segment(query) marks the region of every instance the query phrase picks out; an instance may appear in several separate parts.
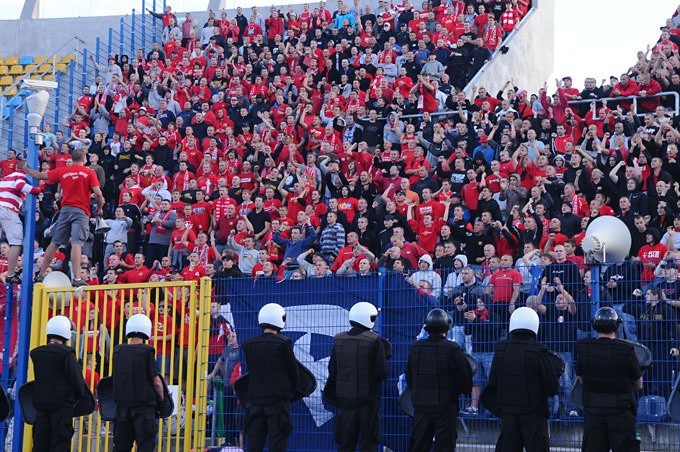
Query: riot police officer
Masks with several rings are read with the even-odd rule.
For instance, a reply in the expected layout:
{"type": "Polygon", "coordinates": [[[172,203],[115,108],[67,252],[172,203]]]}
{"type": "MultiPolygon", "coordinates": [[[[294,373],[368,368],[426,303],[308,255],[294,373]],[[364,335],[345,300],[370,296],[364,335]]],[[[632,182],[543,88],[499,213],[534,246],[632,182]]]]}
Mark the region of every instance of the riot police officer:
{"type": "Polygon", "coordinates": [[[33,451],[70,451],[73,432],[72,420],[75,402],[86,395],[85,389],[86,385],[73,348],[64,344],[71,339],[71,320],[64,316],[56,316],[49,320],[46,326],[47,344],[36,348],[29,353],[34,366],[35,380],[33,390],[33,403],[37,413],[34,423],[33,434],[33,451]]]}
{"type": "Polygon", "coordinates": [[[597,311],[592,321],[593,327],[598,334],[598,338],[589,338],[578,341],[576,345],[576,374],[583,384],[584,430],[582,448],[583,452],[611,450],[615,452],[625,451],[631,452],[640,450],[640,445],[636,437],[636,420],[637,408],[635,400],[635,391],[642,388],[642,374],[637,357],[632,346],[616,338],[615,333],[621,321],[615,310],[609,307],[603,307],[597,311]]]}
{"type": "Polygon", "coordinates": [[[158,422],[156,418],[157,404],[165,399],[164,386],[156,366],[156,353],[154,348],[143,341],[150,340],[152,328],[151,320],[144,314],[135,314],[128,319],[125,328],[127,343],[118,345],[114,348],[112,373],[113,383],[113,397],[117,407],[114,424],[114,452],[130,451],[135,443],[138,451],[142,452],[154,450],[158,426],[158,422]]]}
{"type": "Polygon", "coordinates": [[[433,309],[428,314],[424,325],[429,337],[417,341],[410,346],[406,371],[406,386],[411,389],[414,409],[414,421],[409,450],[413,452],[430,451],[434,437],[434,451],[450,451],[456,448],[458,399],[461,393],[469,393],[472,388],[472,371],[461,349],[455,342],[447,340],[446,335],[451,327],[451,319],[443,309],[433,309]]]}
{"type": "Polygon", "coordinates": [[[376,307],[367,302],[358,302],[349,310],[349,322],[352,327],[349,331],[337,334],[334,338],[334,343],[328,367],[329,374],[324,391],[324,397],[326,401],[340,408],[340,413],[334,417],[334,438],[340,452],[354,451],[358,443],[360,452],[376,451],[381,438],[380,427],[380,402],[381,382],[389,375],[388,360],[391,355],[391,345],[372,331],[378,315],[376,307]]]}
{"type": "Polygon", "coordinates": [[[496,343],[489,382],[481,401],[493,412],[499,415],[501,420],[501,431],[496,448],[496,452],[508,452],[521,451],[524,447],[527,452],[549,452],[548,419],[548,396],[557,395],[559,388],[559,371],[555,370],[554,360],[562,364],[560,358],[550,352],[545,345],[536,342],[539,326],[539,317],[533,309],[526,307],[520,307],[511,314],[509,325],[510,338],[496,343]],[[495,404],[495,410],[490,406],[495,404]]]}
{"type": "Polygon", "coordinates": [[[264,334],[250,338],[243,343],[242,347],[250,376],[248,395],[251,402],[246,408],[246,416],[245,425],[249,451],[262,451],[268,436],[270,451],[285,451],[289,437],[292,432],[292,424],[290,414],[290,405],[293,392],[298,384],[299,372],[293,351],[292,342],[289,338],[278,333],[285,327],[286,313],[283,307],[275,303],[270,303],[261,308],[258,315],[258,323],[264,334]]]}

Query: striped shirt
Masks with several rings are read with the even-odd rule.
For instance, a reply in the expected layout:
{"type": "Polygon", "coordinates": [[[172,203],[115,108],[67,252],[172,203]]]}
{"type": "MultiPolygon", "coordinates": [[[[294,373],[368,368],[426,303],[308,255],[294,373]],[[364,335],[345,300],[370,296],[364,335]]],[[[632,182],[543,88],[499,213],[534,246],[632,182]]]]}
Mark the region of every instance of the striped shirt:
{"type": "Polygon", "coordinates": [[[15,171],[5,176],[0,179],[0,206],[11,210],[18,213],[25,198],[25,194],[31,193],[36,194],[40,193],[40,188],[34,187],[28,184],[27,177],[24,172],[15,171]]]}

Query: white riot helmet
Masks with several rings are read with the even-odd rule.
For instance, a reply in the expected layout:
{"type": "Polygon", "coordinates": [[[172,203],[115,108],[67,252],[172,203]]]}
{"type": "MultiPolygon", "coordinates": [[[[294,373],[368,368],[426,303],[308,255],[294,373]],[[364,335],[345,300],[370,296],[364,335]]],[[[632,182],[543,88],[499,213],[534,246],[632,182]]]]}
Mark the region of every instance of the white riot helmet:
{"type": "Polygon", "coordinates": [[[349,320],[350,324],[356,323],[369,329],[372,329],[378,316],[378,311],[376,307],[370,303],[366,302],[360,302],[353,305],[349,312],[349,320]]]}
{"type": "Polygon", "coordinates": [[[286,317],[285,309],[280,305],[276,303],[270,303],[263,306],[258,313],[258,323],[261,328],[265,328],[269,327],[275,329],[280,330],[285,327],[286,317]]]}
{"type": "Polygon", "coordinates": [[[515,309],[510,318],[509,329],[511,333],[516,330],[527,330],[532,332],[537,335],[538,333],[540,320],[537,313],[532,309],[528,307],[522,307],[515,309]]]}
{"type": "Polygon", "coordinates": [[[140,337],[147,340],[151,337],[152,324],[150,319],[146,315],[140,314],[136,314],[127,319],[125,334],[126,332],[126,337],[140,337]]]}
{"type": "Polygon", "coordinates": [[[71,322],[69,318],[63,315],[59,315],[52,318],[47,322],[46,329],[46,334],[48,337],[55,336],[67,341],[71,339],[71,322]]]}

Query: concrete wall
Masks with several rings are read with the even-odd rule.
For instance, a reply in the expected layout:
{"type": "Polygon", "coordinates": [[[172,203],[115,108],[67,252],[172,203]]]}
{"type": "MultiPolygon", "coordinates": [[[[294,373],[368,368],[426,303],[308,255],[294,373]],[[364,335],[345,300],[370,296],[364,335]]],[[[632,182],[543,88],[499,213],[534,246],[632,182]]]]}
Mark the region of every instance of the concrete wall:
{"type": "MultiPolygon", "coordinates": [[[[17,20],[6,20],[0,21],[0,56],[43,55],[50,55],[56,51],[75,35],[85,42],[83,46],[90,51],[94,51],[97,36],[104,44],[108,39],[108,29],[113,28],[116,33],[119,29],[120,19],[124,16],[126,23],[131,24],[131,15],[121,16],[80,17],[45,19],[40,18],[36,19],[24,18],[17,20]]],[[[287,9],[288,4],[292,3],[293,10],[299,13],[303,11],[303,5],[307,0],[295,0],[285,3],[285,6],[276,5],[282,11],[287,9]]],[[[198,21],[199,31],[209,15],[207,11],[192,12],[193,17],[198,21]]],[[[218,12],[218,5],[224,6],[227,2],[230,6],[241,2],[210,0],[208,8],[218,12]]],[[[378,0],[360,0],[360,6],[371,5],[374,10],[378,0]]],[[[266,18],[269,14],[269,6],[258,6],[260,14],[266,18]]],[[[184,11],[174,11],[181,23],[184,18],[184,11]]],[[[250,5],[243,4],[244,15],[250,15],[250,5]]],[[[235,8],[226,8],[229,17],[235,16],[235,8]]],[[[147,14],[147,33],[150,27],[152,17],[147,14]]],[[[334,6],[329,3],[329,9],[333,10],[334,6]]],[[[315,8],[316,3],[308,2],[315,8]]]]}
{"type": "Polygon", "coordinates": [[[537,93],[554,69],[554,23],[555,19],[554,0],[534,0],[537,7],[530,12],[530,16],[521,22],[511,38],[503,44],[510,48],[507,54],[496,53],[491,60],[473,79],[465,89],[468,98],[471,93],[473,85],[485,87],[494,96],[502,88],[506,81],[512,78],[516,86],[531,93],[537,93]]]}
{"type": "MultiPolygon", "coordinates": [[[[121,16],[106,16],[102,17],[93,17],[46,19],[25,19],[0,21],[0,56],[23,55],[50,55],[56,51],[74,36],[80,37],[85,43],[84,47],[94,49],[97,36],[103,39],[107,38],[108,28],[112,27],[117,30],[119,26],[121,16]]],[[[66,53],[71,50],[67,48],[66,53]]]]}

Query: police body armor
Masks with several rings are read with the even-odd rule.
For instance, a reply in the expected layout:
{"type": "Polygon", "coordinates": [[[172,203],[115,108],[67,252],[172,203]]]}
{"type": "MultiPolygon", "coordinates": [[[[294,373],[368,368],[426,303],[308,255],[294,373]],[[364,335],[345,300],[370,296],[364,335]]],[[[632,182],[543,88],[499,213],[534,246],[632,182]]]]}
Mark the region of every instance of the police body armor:
{"type": "Polygon", "coordinates": [[[455,379],[449,374],[449,357],[452,350],[460,350],[459,346],[455,343],[444,339],[440,341],[419,341],[416,346],[411,348],[411,358],[413,365],[413,371],[412,398],[414,407],[420,409],[442,408],[457,402],[458,396],[458,390],[455,379]]]}
{"type": "MultiPolygon", "coordinates": [[[[51,344],[38,347],[31,351],[30,355],[34,365],[35,381],[32,389],[33,405],[38,411],[49,411],[61,408],[66,404],[75,405],[77,398],[77,390],[68,379],[67,371],[71,357],[75,360],[75,351],[71,347],[60,344],[51,344]]],[[[80,394],[84,389],[78,388],[80,394]]]]}
{"type": "Polygon", "coordinates": [[[498,383],[495,387],[487,386],[479,399],[486,409],[496,416],[504,414],[524,414],[539,411],[547,415],[549,414],[547,398],[548,394],[540,389],[545,387],[540,375],[555,376],[557,381],[564,371],[564,361],[556,354],[546,348],[546,346],[533,340],[518,340],[513,338],[497,343],[494,354],[494,362],[502,363],[502,370],[491,367],[498,383]]]}
{"type": "Polygon", "coordinates": [[[283,348],[289,347],[290,338],[280,334],[263,334],[249,339],[243,344],[242,348],[247,354],[249,371],[248,397],[254,404],[264,405],[274,403],[279,400],[285,399],[290,400],[293,393],[292,383],[284,365],[277,362],[283,348]]]}
{"type": "MultiPolygon", "coordinates": [[[[638,360],[639,365],[643,373],[651,365],[652,359],[652,354],[648,347],[640,343],[624,339],[617,339],[618,341],[631,346],[633,349],[638,360]]],[[[573,385],[570,397],[573,405],[579,409],[583,409],[583,386],[578,378],[573,385]]],[[[669,401],[669,405],[668,412],[673,420],[673,415],[670,408],[670,402],[673,398],[672,392],[669,401]]],[[[680,419],[680,406],[678,406],[678,413],[677,418],[680,419]]]]}
{"type": "Polygon", "coordinates": [[[114,350],[113,385],[113,398],[117,406],[126,407],[137,407],[145,405],[156,406],[156,393],[151,379],[156,375],[149,375],[147,371],[150,360],[155,363],[155,349],[147,344],[127,344],[116,346],[114,350]]]}
{"type": "Polygon", "coordinates": [[[601,339],[589,338],[578,342],[576,348],[578,367],[583,369],[582,407],[595,414],[603,415],[614,414],[626,409],[631,409],[636,412],[635,394],[632,381],[627,375],[626,363],[631,351],[631,344],[617,339],[604,341],[601,339]]]}
{"type": "Polygon", "coordinates": [[[371,350],[375,343],[380,340],[379,335],[368,330],[358,334],[352,334],[345,332],[335,335],[334,344],[337,356],[337,369],[335,394],[338,399],[352,400],[354,401],[370,399],[374,395],[370,393],[371,385],[371,370],[373,366],[371,350]]]}

